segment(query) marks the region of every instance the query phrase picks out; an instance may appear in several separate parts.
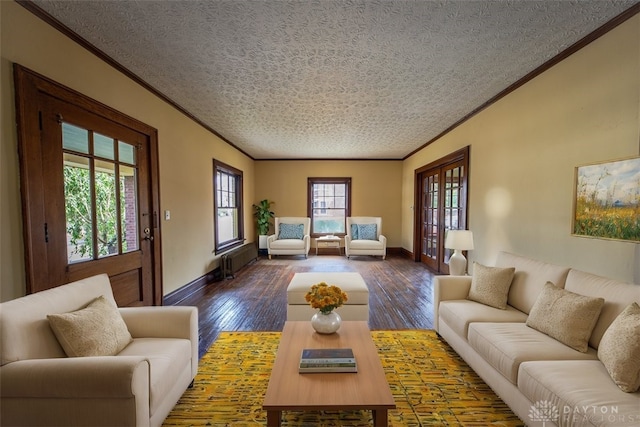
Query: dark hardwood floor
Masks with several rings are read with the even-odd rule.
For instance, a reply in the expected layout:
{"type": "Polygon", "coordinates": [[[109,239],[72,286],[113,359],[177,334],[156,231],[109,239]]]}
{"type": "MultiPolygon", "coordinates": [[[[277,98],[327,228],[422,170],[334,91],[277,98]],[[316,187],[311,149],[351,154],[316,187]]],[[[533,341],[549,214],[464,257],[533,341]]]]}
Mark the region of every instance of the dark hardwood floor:
{"type": "Polygon", "coordinates": [[[204,354],[221,331],[281,331],[286,319],[286,289],[293,275],[298,272],[360,272],[369,288],[370,296],[370,313],[369,326],[371,330],[418,329],[431,329],[433,324],[432,286],[434,275],[424,265],[397,255],[388,255],[386,260],[365,256],[353,257],[349,260],[344,256],[310,254],[307,260],[301,256],[281,256],[270,260],[266,257],[261,257],[238,272],[234,278],[210,283],[196,290],[177,304],[199,307],[200,357],[204,354]]]}

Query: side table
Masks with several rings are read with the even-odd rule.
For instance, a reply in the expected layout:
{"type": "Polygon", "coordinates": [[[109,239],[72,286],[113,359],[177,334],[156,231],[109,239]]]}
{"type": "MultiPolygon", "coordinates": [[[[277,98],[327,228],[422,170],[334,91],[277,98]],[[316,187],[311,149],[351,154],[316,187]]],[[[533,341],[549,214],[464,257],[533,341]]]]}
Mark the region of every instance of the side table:
{"type": "Polygon", "coordinates": [[[316,239],[316,255],[318,255],[318,248],[336,248],[340,256],[342,254],[340,244],[340,237],[329,235],[323,236],[316,239]]]}

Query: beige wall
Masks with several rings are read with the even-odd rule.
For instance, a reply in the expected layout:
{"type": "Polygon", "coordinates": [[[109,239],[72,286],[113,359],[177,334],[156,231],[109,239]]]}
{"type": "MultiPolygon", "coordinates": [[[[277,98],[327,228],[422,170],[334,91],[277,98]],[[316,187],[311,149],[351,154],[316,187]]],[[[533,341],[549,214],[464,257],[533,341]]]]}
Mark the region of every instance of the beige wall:
{"type": "Polygon", "coordinates": [[[499,250],[505,250],[622,280],[639,282],[640,245],[634,243],[577,237],[571,235],[575,166],[640,155],[640,16],[636,16],[477,115],[456,129],[406,160],[403,169],[402,212],[402,246],[413,251],[413,211],[414,173],[416,169],[464,146],[471,145],[469,227],[474,232],[475,250],[469,252],[469,260],[492,264],[499,250]]]}
{"type": "Polygon", "coordinates": [[[400,247],[402,226],[400,213],[402,166],[402,161],[257,161],[255,167],[256,179],[254,203],[265,198],[276,202],[271,208],[277,216],[307,216],[307,177],[352,177],[352,216],[379,216],[383,218],[382,231],[387,238],[389,247],[400,247]]]}
{"type": "MultiPolygon", "coordinates": [[[[160,194],[161,210],[171,210],[171,221],[161,220],[164,294],[168,293],[203,275],[217,266],[218,260],[214,253],[213,202],[213,157],[244,171],[245,203],[250,205],[254,198],[254,162],[170,106],[79,46],[14,2],[0,2],[2,39],[1,52],[1,148],[0,171],[2,195],[0,208],[1,242],[0,300],[12,299],[25,293],[25,286],[18,164],[15,119],[12,63],[16,62],[116,109],[158,129],[159,139],[160,194]]],[[[251,210],[246,210],[245,223],[252,223],[251,210]]],[[[248,227],[247,236],[250,241],[254,240],[253,228],[248,227]]]]}

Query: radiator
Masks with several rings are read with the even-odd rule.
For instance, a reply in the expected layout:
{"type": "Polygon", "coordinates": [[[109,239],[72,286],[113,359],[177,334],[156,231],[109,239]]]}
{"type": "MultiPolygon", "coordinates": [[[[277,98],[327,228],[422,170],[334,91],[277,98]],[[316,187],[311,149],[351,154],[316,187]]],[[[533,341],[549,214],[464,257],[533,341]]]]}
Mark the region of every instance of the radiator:
{"type": "Polygon", "coordinates": [[[235,277],[235,273],[251,262],[257,259],[258,255],[256,245],[252,243],[242,246],[222,255],[221,262],[222,276],[226,279],[228,276],[235,277]]]}

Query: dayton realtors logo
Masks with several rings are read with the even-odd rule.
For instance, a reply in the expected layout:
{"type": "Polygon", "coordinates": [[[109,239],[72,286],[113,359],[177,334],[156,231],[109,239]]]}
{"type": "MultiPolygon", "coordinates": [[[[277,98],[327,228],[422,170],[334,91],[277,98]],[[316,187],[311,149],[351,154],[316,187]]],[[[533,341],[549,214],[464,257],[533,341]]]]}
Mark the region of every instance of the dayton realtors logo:
{"type": "Polygon", "coordinates": [[[591,405],[572,406],[566,405],[555,406],[551,401],[538,401],[529,409],[529,418],[532,422],[541,423],[543,427],[549,422],[556,423],[561,420],[562,422],[571,424],[585,421],[601,423],[620,426],[627,425],[637,425],[640,421],[640,413],[636,414],[620,414],[618,406],[612,405],[605,406],[591,405]]]}

